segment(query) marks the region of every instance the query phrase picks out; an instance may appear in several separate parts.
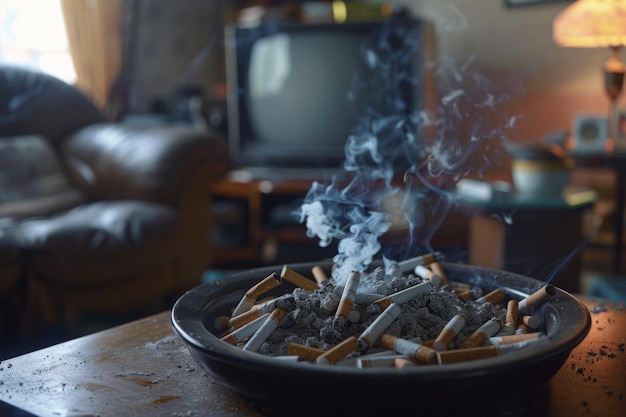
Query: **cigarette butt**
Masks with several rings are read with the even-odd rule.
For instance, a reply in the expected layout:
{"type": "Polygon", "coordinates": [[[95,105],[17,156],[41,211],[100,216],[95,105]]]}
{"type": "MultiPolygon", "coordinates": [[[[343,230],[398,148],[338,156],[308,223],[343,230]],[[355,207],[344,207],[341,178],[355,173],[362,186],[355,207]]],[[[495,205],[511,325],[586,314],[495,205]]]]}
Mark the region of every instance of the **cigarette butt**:
{"type": "Polygon", "coordinates": [[[520,323],[518,327],[515,332],[515,334],[522,334],[531,333],[535,331],[523,323],[520,323]]]}
{"type": "Polygon", "coordinates": [[[311,347],[296,343],[290,343],[288,346],[288,355],[295,355],[299,357],[303,361],[315,362],[317,358],[326,352],[322,349],[311,347]]]}
{"type": "Polygon", "coordinates": [[[247,311],[253,306],[257,299],[257,298],[281,283],[279,276],[274,272],[249,289],[242,298],[231,315],[235,316],[247,311]]]}
{"type": "Polygon", "coordinates": [[[282,279],[283,279],[293,284],[298,287],[302,288],[308,291],[312,292],[319,289],[319,285],[298,273],[286,265],[284,265],[280,275],[282,279]]]}
{"type": "Polygon", "coordinates": [[[447,350],[448,346],[465,325],[466,324],[466,320],[465,316],[461,314],[457,314],[447,323],[434,341],[433,348],[438,351],[442,351],[447,350]]]}
{"type": "Polygon", "coordinates": [[[496,346],[487,346],[483,347],[479,347],[466,349],[458,349],[438,352],[438,361],[440,365],[446,365],[444,364],[462,362],[497,356],[500,354],[500,349],[496,346]]]}
{"type": "Polygon", "coordinates": [[[522,325],[528,326],[528,328],[533,329],[538,329],[541,323],[540,319],[536,316],[528,315],[523,315],[520,320],[522,325]]]}
{"type": "Polygon", "coordinates": [[[434,288],[438,283],[439,277],[435,277],[431,280],[428,280],[389,295],[375,301],[375,304],[384,309],[393,303],[398,304],[403,304],[414,298],[420,294],[426,294],[432,292],[434,288]]]}
{"type": "Polygon", "coordinates": [[[270,315],[266,318],[258,329],[250,338],[243,348],[244,350],[257,351],[270,335],[280,324],[289,312],[280,308],[274,308],[270,315]]]}
{"type": "Polygon", "coordinates": [[[441,278],[441,282],[440,285],[445,285],[448,283],[448,279],[446,274],[443,268],[439,262],[437,261],[433,261],[429,266],[430,269],[437,275],[441,278]]]}
{"type": "Polygon", "coordinates": [[[504,334],[514,334],[517,327],[518,318],[519,302],[516,300],[508,300],[507,307],[505,319],[505,324],[502,330],[504,334]]]}
{"type": "Polygon", "coordinates": [[[403,357],[399,357],[394,359],[393,363],[393,367],[398,368],[402,368],[413,367],[418,365],[418,363],[410,358],[403,357]]]}
{"type": "Polygon", "coordinates": [[[432,348],[427,347],[418,343],[412,342],[408,340],[399,338],[389,334],[383,334],[380,345],[387,349],[392,349],[398,353],[412,357],[423,363],[437,363],[437,351],[432,348]]]}
{"type": "Polygon", "coordinates": [[[225,315],[221,315],[221,316],[216,317],[214,321],[214,327],[218,330],[224,329],[227,327],[230,320],[230,317],[225,315]]]}
{"type": "Polygon", "coordinates": [[[381,313],[378,316],[361,334],[358,339],[366,343],[366,348],[370,348],[378,339],[394,320],[400,315],[401,309],[400,305],[392,303],[381,313]]]}
{"type": "Polygon", "coordinates": [[[440,262],[446,260],[442,252],[437,251],[437,252],[430,253],[412,258],[397,262],[403,272],[408,272],[414,270],[415,266],[420,265],[425,266],[430,264],[433,262],[438,261],[440,262]]]}
{"type": "Polygon", "coordinates": [[[433,286],[437,287],[441,284],[443,280],[440,276],[429,269],[425,266],[417,265],[413,271],[420,277],[426,280],[429,280],[433,286]]]}
{"type": "Polygon", "coordinates": [[[467,289],[459,289],[453,288],[459,298],[464,301],[467,301],[472,299],[472,295],[471,290],[467,289]]]}
{"type": "Polygon", "coordinates": [[[450,281],[449,279],[448,284],[453,290],[466,290],[464,289],[470,290],[472,289],[472,285],[467,283],[455,281],[450,281]]]}
{"type": "Polygon", "coordinates": [[[320,284],[325,281],[328,280],[328,277],[321,266],[317,265],[312,268],[312,274],[317,283],[320,284]]]}
{"type": "Polygon", "coordinates": [[[222,337],[221,336],[221,340],[232,345],[236,345],[254,334],[258,330],[265,320],[269,315],[269,313],[265,313],[265,314],[237,329],[236,329],[222,337]]]}
{"type": "Polygon", "coordinates": [[[530,314],[532,309],[537,306],[548,300],[556,294],[556,288],[549,284],[531,294],[527,297],[519,302],[519,314],[526,315],[530,314]]]}
{"type": "Polygon", "coordinates": [[[478,347],[482,346],[487,339],[492,336],[496,334],[502,328],[500,321],[495,319],[490,319],[484,323],[477,329],[462,343],[461,343],[460,347],[464,349],[478,347]]]}
{"type": "Polygon", "coordinates": [[[351,353],[358,349],[358,342],[356,337],[353,336],[346,339],[345,340],[316,358],[316,363],[322,365],[333,365],[351,353]]]}
{"type": "Polygon", "coordinates": [[[341,317],[348,319],[351,310],[352,310],[357,288],[359,284],[360,280],[360,273],[356,271],[352,271],[349,275],[348,279],[345,286],[338,306],[335,315],[336,318],[341,317]]]}
{"type": "Polygon", "coordinates": [[[504,300],[505,298],[505,293],[500,289],[498,288],[488,293],[477,299],[476,300],[477,303],[483,304],[489,302],[495,304],[500,302],[504,300]]]}
{"type": "Polygon", "coordinates": [[[391,355],[372,357],[361,357],[357,358],[357,368],[372,368],[389,367],[393,367],[395,359],[402,357],[402,355],[395,354],[397,355],[391,355]]]}
{"type": "Polygon", "coordinates": [[[276,299],[272,299],[267,302],[236,316],[231,317],[228,323],[228,327],[230,331],[232,331],[243,326],[266,313],[271,313],[275,305],[276,299]]]}
{"type": "Polygon", "coordinates": [[[488,342],[492,345],[502,345],[516,343],[538,338],[542,334],[538,332],[534,332],[532,333],[515,334],[509,335],[489,337],[488,342]]]}

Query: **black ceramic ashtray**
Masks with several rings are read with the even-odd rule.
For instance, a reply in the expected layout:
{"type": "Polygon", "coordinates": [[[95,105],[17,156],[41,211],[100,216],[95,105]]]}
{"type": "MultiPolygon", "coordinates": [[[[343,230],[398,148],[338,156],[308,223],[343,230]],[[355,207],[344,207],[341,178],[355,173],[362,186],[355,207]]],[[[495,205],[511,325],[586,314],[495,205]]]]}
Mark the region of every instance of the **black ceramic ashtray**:
{"type": "MultiPolygon", "coordinates": [[[[573,347],[580,343],[590,329],[590,315],[585,306],[573,296],[558,288],[552,297],[533,314],[539,317],[545,341],[523,349],[492,357],[442,365],[423,365],[406,368],[363,368],[285,361],[256,352],[247,351],[219,339],[224,330],[215,328],[217,318],[231,313],[246,291],[273,272],[280,272],[282,266],[253,269],[235,273],[203,284],[189,291],[179,298],[173,307],[171,317],[174,329],[187,345],[192,355],[205,372],[220,383],[253,403],[292,414],[349,412],[353,415],[369,415],[376,410],[410,412],[417,416],[420,411],[438,409],[431,404],[442,404],[448,409],[460,404],[480,403],[485,416],[490,402],[494,403],[506,393],[519,393],[528,388],[541,386],[561,368],[573,347]]],[[[479,286],[485,293],[500,288],[509,299],[522,300],[544,287],[546,283],[521,275],[462,264],[441,262],[449,280],[479,286]]],[[[320,265],[330,274],[331,263],[301,263],[288,265],[293,270],[309,278],[313,266],[320,265]]],[[[267,295],[279,295],[294,291],[294,286],[284,282],[267,295]]]]}

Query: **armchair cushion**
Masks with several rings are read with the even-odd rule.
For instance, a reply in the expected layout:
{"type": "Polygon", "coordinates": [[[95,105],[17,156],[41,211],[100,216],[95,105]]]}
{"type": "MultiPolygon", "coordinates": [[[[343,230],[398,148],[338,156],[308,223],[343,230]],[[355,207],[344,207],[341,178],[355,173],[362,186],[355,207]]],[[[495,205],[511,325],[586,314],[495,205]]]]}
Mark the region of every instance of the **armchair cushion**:
{"type": "Polygon", "coordinates": [[[0,217],[5,219],[33,217],[52,214],[77,205],[83,201],[83,194],[70,183],[55,151],[46,139],[37,135],[6,137],[0,138],[0,165],[2,169],[0,173],[0,217]]]}
{"type": "Polygon", "coordinates": [[[152,203],[133,200],[90,203],[82,205],[59,215],[48,218],[26,220],[10,229],[13,241],[22,252],[30,265],[37,273],[43,281],[65,288],[90,288],[122,281],[132,274],[142,270],[148,266],[172,256],[180,225],[180,219],[175,210],[169,207],[152,203]]]}

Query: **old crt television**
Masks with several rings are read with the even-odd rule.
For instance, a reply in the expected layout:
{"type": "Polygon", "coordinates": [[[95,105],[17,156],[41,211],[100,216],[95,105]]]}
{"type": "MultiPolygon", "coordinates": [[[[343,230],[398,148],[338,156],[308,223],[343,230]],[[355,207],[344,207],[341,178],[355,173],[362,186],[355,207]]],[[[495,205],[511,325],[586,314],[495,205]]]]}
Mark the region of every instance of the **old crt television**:
{"type": "Polygon", "coordinates": [[[421,22],[402,15],[383,19],[340,23],[320,22],[306,22],[274,18],[261,20],[252,24],[232,24],[227,26],[225,36],[228,101],[228,137],[231,154],[237,166],[260,178],[286,175],[290,177],[322,177],[340,169],[345,158],[345,145],[348,137],[359,123],[374,123],[373,119],[400,112],[413,113],[421,106],[421,85],[411,80],[420,78],[421,62],[419,55],[402,49],[409,45],[414,49],[420,41],[421,22]]]}

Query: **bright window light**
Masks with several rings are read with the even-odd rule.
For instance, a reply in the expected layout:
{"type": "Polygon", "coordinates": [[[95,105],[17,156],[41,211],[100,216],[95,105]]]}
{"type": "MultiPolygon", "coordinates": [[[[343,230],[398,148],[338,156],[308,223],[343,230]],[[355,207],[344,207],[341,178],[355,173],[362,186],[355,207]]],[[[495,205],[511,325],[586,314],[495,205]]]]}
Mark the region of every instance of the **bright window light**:
{"type": "Polygon", "coordinates": [[[0,61],[19,64],[34,68],[57,77],[69,83],[75,83],[76,75],[69,50],[60,0],[0,0],[0,61]]]}

